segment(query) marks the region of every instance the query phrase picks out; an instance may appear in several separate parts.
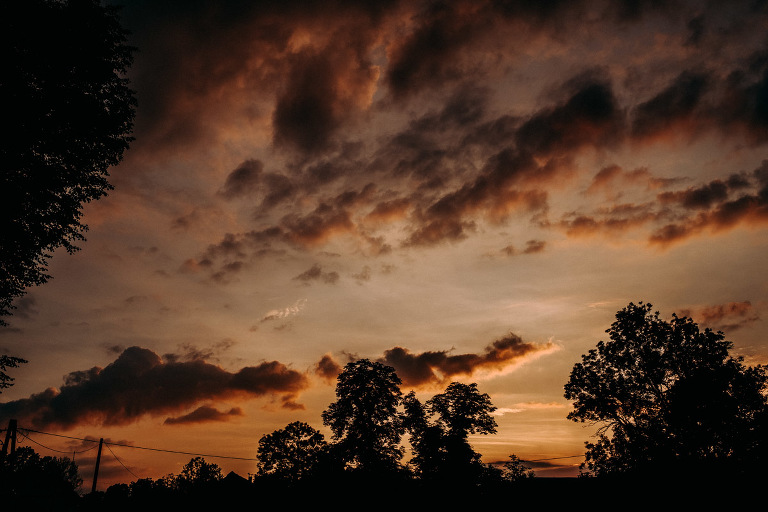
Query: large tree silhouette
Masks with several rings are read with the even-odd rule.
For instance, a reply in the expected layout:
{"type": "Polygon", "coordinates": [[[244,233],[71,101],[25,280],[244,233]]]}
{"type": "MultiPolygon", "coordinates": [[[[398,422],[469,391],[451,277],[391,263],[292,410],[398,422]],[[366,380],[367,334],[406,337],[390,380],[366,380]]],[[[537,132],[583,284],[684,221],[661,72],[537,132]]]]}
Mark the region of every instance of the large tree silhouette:
{"type": "Polygon", "coordinates": [[[442,480],[448,482],[476,483],[486,471],[486,467],[482,464],[479,453],[475,452],[468,440],[469,434],[496,434],[496,422],[491,414],[496,408],[491,402],[488,394],[479,392],[476,383],[466,384],[452,381],[443,393],[437,394],[422,405],[411,391],[404,399],[406,424],[410,434],[413,453],[412,463],[421,478],[428,481],[442,480]]]}
{"type": "Polygon", "coordinates": [[[723,333],[700,329],[690,318],[673,316],[670,321],[662,320],[649,304],[630,304],[616,314],[616,320],[607,331],[610,341],[601,341],[574,366],[565,389],[565,398],[575,401],[569,419],[600,424],[596,442],[587,444],[586,460],[581,469],[589,475],[631,474],[640,475],[684,474],[711,475],[751,471],[766,462],[766,424],[768,409],[765,392],[768,380],[764,366],[747,367],[742,360],[728,355],[733,343],[724,339],[723,333]]]}
{"type": "Polygon", "coordinates": [[[262,436],[258,444],[258,459],[257,470],[259,476],[272,476],[290,482],[296,482],[312,474],[318,467],[321,458],[327,449],[327,444],[322,433],[318,431],[306,423],[296,421],[289,424],[284,428],[262,436]]]}
{"type": "Polygon", "coordinates": [[[401,380],[396,374],[394,368],[365,359],[347,363],[337,380],[336,391],[337,400],[322,413],[323,422],[332,430],[338,456],[349,466],[363,471],[376,473],[389,472],[398,469],[403,452],[400,442],[404,429],[401,416],[398,409],[402,399],[402,393],[400,389],[401,380]]]}
{"type": "Polygon", "coordinates": [[[47,263],[55,249],[63,248],[72,253],[87,227],[81,220],[83,204],[104,196],[111,187],[108,181],[108,168],[118,163],[129,144],[136,101],[124,75],[131,63],[133,48],[126,44],[126,33],[119,23],[115,8],[101,6],[98,0],[10,0],[0,3],[0,31],[3,71],[0,86],[5,130],[0,145],[0,202],[3,206],[3,227],[0,231],[0,324],[4,324],[2,317],[11,314],[13,300],[23,295],[27,288],[48,281],[47,263]]]}

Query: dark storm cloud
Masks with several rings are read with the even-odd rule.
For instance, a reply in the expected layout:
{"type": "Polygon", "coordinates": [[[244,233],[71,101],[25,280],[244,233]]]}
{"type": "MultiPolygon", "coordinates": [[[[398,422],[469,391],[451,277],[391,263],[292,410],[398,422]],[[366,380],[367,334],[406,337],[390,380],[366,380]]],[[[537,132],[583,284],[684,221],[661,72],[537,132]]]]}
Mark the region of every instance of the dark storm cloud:
{"type": "Polygon", "coordinates": [[[587,76],[578,78],[574,83],[580,87],[567,101],[555,107],[539,112],[523,124],[516,133],[516,140],[518,147],[537,155],[548,155],[573,151],[586,146],[601,148],[617,145],[623,138],[625,126],[625,116],[617,101],[609,83],[587,76]]]}
{"type": "Polygon", "coordinates": [[[194,424],[212,422],[224,422],[229,421],[234,417],[243,416],[243,412],[241,408],[235,407],[227,411],[221,411],[208,405],[204,405],[187,414],[177,417],[170,417],[165,419],[163,424],[167,425],[194,424]]]}
{"type": "MultiPolygon", "coordinates": [[[[163,8],[146,4],[146,14],[129,7],[134,25],[147,20],[159,30],[174,21],[174,31],[141,31],[159,49],[137,64],[138,81],[153,79],[154,89],[144,82],[140,90],[156,92],[143,114],[161,142],[166,136],[216,144],[215,129],[224,137],[255,127],[259,141],[270,136],[273,145],[231,171],[219,192],[224,199],[252,200],[254,230],[230,234],[184,265],[184,271],[203,270],[219,282],[228,282],[262,255],[285,249],[312,250],[337,237],[349,237],[368,255],[384,254],[396,247],[425,247],[464,240],[483,230],[483,222],[500,225],[514,216],[527,215],[539,226],[549,210],[550,189],[579,172],[583,151],[619,149],[679,134],[692,139],[708,131],[755,141],[768,140],[768,51],[750,47],[728,62],[683,57],[696,44],[702,53],[728,36],[707,6],[692,9],[681,3],[672,9],[655,2],[555,1],[461,1],[453,2],[392,3],[289,2],[216,7],[200,2],[163,8]],[[649,78],[621,81],[611,62],[584,61],[582,70],[568,66],[565,76],[552,75],[532,108],[529,101],[508,101],[494,85],[502,67],[513,67],[531,46],[554,40],[561,45],[576,35],[573,26],[606,30],[594,34],[598,44],[631,24],[649,23],[651,10],[669,23],[665,34],[684,51],[675,72],[658,83],[649,78]],[[346,202],[371,181],[378,184],[378,190],[346,202]],[[391,114],[371,138],[370,122],[391,114]],[[277,157],[268,172],[261,163],[270,150],[277,157]],[[396,240],[391,224],[404,223],[396,240]],[[149,69],[161,69],[158,76],[143,73],[149,69]]],[[[661,200],[653,212],[644,216],[605,210],[574,213],[559,224],[573,234],[653,225],[658,240],[697,232],[690,212],[669,217],[663,209],[676,207],[703,212],[725,205],[720,184],[685,202],[661,200]]],[[[604,168],[587,191],[621,196],[632,187],[662,188],[670,186],[644,169],[604,168]]],[[[639,73],[652,70],[656,50],[649,48],[649,62],[639,59],[631,66],[639,73]]],[[[192,218],[178,217],[178,226],[190,226],[192,218]]],[[[723,179],[732,200],[737,189],[723,179]]]]}
{"type": "MultiPolygon", "coordinates": [[[[709,84],[709,76],[705,73],[686,71],[677,76],[671,85],[649,100],[634,108],[631,128],[632,136],[636,138],[644,138],[662,134],[671,129],[680,130],[680,123],[691,121],[695,110],[699,104],[709,84]]],[[[691,127],[689,127],[685,132],[691,131],[691,127]]]]}
{"type": "MultiPolygon", "coordinates": [[[[484,10],[465,2],[433,2],[426,4],[426,9],[417,16],[417,25],[411,33],[391,50],[391,63],[388,69],[387,82],[395,97],[400,98],[422,87],[461,76],[461,71],[455,67],[457,53],[476,37],[485,20],[481,20],[477,15],[484,10]]],[[[475,5],[480,7],[482,2],[475,5]]]]}
{"type": "Polygon", "coordinates": [[[543,345],[525,342],[519,336],[510,334],[488,345],[481,354],[452,354],[448,351],[431,351],[416,353],[402,347],[395,347],[386,351],[379,361],[393,367],[406,386],[420,387],[441,384],[455,377],[469,377],[479,371],[490,370],[502,370],[535,354],[552,348],[551,342],[543,345]]]}
{"type": "Polygon", "coordinates": [[[768,140],[768,50],[764,49],[752,55],[743,65],[732,70],[727,77],[721,94],[713,110],[714,121],[721,126],[723,133],[740,136],[746,135],[751,143],[758,144],[768,140]]]}
{"type": "Polygon", "coordinates": [[[333,96],[334,81],[333,68],[325,55],[308,55],[301,59],[294,67],[290,75],[288,88],[278,100],[273,115],[273,124],[275,128],[274,141],[279,144],[289,144],[305,152],[311,153],[324,148],[328,143],[333,131],[338,128],[340,121],[332,103],[329,99],[333,96]]]}
{"type": "Polygon", "coordinates": [[[625,116],[619,107],[609,85],[596,79],[593,73],[586,73],[569,81],[565,86],[574,90],[569,98],[553,107],[542,109],[531,116],[519,126],[513,138],[517,148],[509,147],[488,157],[482,171],[459,188],[446,194],[417,212],[412,232],[405,242],[406,246],[433,245],[446,241],[463,240],[476,227],[475,218],[479,216],[496,223],[505,221],[512,211],[536,212],[547,209],[547,193],[545,188],[551,181],[571,168],[570,156],[584,146],[605,147],[616,145],[623,137],[625,116]]]}
{"type": "MultiPolygon", "coordinates": [[[[460,0],[448,2],[435,1],[419,4],[419,11],[410,14],[411,28],[402,39],[395,42],[389,50],[390,63],[386,76],[387,84],[395,99],[401,99],[421,90],[472,76],[477,80],[488,70],[477,65],[476,61],[468,57],[473,51],[480,55],[485,46],[494,47],[495,40],[488,35],[513,27],[525,27],[525,32],[529,37],[542,32],[553,32],[562,27],[561,22],[568,16],[580,17],[583,13],[582,8],[588,2],[559,0],[542,2],[534,2],[513,0],[491,1],[460,0]]],[[[608,2],[608,10],[612,9],[613,2],[608,2]]]]}
{"type": "Polygon", "coordinates": [[[65,376],[65,383],[58,389],[50,388],[26,398],[0,404],[0,419],[17,418],[20,423],[42,429],[69,429],[81,424],[94,424],[107,426],[124,425],[138,421],[144,417],[180,412],[201,402],[220,399],[275,397],[287,408],[296,408],[295,397],[309,385],[306,376],[276,361],[264,362],[256,366],[245,367],[233,373],[199,359],[186,362],[164,362],[162,358],[150,350],[134,346],[126,349],[114,362],[103,368],[95,367],[88,370],[72,372],[65,376]]]}
{"type": "Polygon", "coordinates": [[[377,34],[377,27],[398,2],[286,1],[208,3],[200,1],[161,3],[139,0],[124,5],[122,19],[134,35],[131,42],[142,50],[132,71],[141,106],[137,126],[144,147],[164,148],[217,138],[220,119],[235,114],[253,123],[274,121],[276,141],[301,150],[316,150],[328,143],[336,128],[361,106],[376,72],[363,58],[377,34]],[[298,32],[319,28],[330,35],[323,46],[293,47],[291,38],[298,32]]]}

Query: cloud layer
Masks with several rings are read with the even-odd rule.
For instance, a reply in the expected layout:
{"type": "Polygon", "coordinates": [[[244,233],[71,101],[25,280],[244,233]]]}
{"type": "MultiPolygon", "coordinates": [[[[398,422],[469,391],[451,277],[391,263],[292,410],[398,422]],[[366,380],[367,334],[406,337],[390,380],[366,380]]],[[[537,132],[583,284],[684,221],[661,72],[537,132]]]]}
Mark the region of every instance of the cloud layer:
{"type": "Polygon", "coordinates": [[[488,345],[482,353],[453,354],[449,351],[430,351],[414,353],[404,347],[395,347],[385,351],[383,356],[379,361],[395,368],[404,385],[414,387],[442,385],[455,378],[470,378],[484,372],[498,372],[506,370],[532,357],[552,351],[557,347],[550,342],[541,345],[523,341],[519,336],[510,333],[488,345]]]}
{"type": "MultiPolygon", "coordinates": [[[[179,413],[202,402],[217,400],[269,397],[276,399],[286,408],[302,407],[295,401],[300,392],[309,385],[306,375],[275,361],[266,362],[231,372],[199,359],[185,362],[166,361],[150,350],[135,346],[125,349],[115,361],[103,368],[94,367],[89,370],[71,372],[65,378],[65,382],[59,389],[51,388],[26,398],[0,404],[0,419],[16,418],[21,424],[40,429],[68,429],[80,424],[112,426],[130,424],[145,417],[179,413]]],[[[213,418],[215,410],[203,407],[180,418],[171,419],[171,423],[197,421],[213,418]]],[[[234,409],[225,414],[230,416],[238,414],[238,410],[234,409]]]]}
{"type": "MultiPolygon", "coordinates": [[[[318,250],[342,240],[360,254],[375,256],[459,243],[499,226],[524,223],[539,243],[523,251],[533,255],[558,233],[571,237],[607,236],[617,240],[630,233],[657,249],[737,228],[766,225],[766,179],[763,167],[750,173],[722,166],[717,177],[702,182],[693,168],[688,176],[667,175],[651,168],[626,169],[609,159],[626,151],[683,146],[714,136],[722,145],[757,147],[768,142],[768,44],[751,36],[768,16],[765,8],[749,2],[733,2],[726,13],[695,3],[614,2],[588,0],[531,6],[526,2],[487,1],[347,3],[286,2],[268,7],[241,5],[218,9],[193,3],[183,8],[185,22],[175,24],[177,42],[162,32],[142,36],[164,40],[163,51],[138,64],[137,84],[147,80],[141,69],[161,59],[170,64],[158,86],[140,125],[150,139],[171,137],[179,144],[231,138],[236,129],[221,113],[252,126],[254,154],[228,170],[217,186],[217,198],[250,214],[239,223],[244,229],[225,231],[205,251],[190,255],[183,269],[203,270],[223,284],[267,255],[318,250]],[[569,44],[582,56],[537,76],[540,95],[522,102],[506,96],[528,92],[510,85],[503,74],[515,70],[524,78],[529,52],[543,52],[543,64],[569,58],[569,44]],[[567,183],[592,179],[582,202],[564,210],[551,199],[567,183]],[[602,168],[592,169],[581,164],[586,154],[604,155],[602,168]],[[591,57],[590,44],[605,48],[601,57],[591,57]],[[630,29],[635,35],[634,46],[621,40],[630,29]],[[214,47],[203,44],[213,38],[229,43],[214,47]]],[[[337,276],[312,267],[296,279],[334,283],[337,276]]],[[[154,6],[143,13],[128,7],[131,20],[152,16],[154,6]]]]}

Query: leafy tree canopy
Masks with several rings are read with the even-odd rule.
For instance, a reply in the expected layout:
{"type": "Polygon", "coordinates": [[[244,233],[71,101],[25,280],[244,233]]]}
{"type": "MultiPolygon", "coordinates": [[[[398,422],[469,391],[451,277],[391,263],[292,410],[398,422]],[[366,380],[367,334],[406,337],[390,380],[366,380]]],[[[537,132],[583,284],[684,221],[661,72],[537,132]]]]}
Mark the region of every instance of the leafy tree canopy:
{"type": "Polygon", "coordinates": [[[520,459],[515,455],[509,455],[510,460],[505,462],[502,466],[502,478],[507,481],[513,482],[517,482],[535,477],[535,473],[520,459]]]}
{"type": "Polygon", "coordinates": [[[297,481],[308,475],[316,468],[320,458],[327,448],[327,444],[322,433],[313,428],[309,424],[297,421],[291,423],[284,428],[263,436],[259,439],[257,472],[259,476],[271,475],[287,481],[297,481]]]}
{"type": "Polygon", "coordinates": [[[496,432],[496,422],[491,414],[496,408],[492,405],[489,395],[479,392],[475,383],[467,384],[451,382],[444,392],[436,395],[422,404],[411,391],[404,399],[405,413],[405,424],[410,434],[410,439],[413,452],[412,464],[421,478],[429,480],[441,479],[473,482],[482,477],[486,472],[480,460],[480,455],[472,449],[468,441],[469,434],[492,434],[496,432]]]}
{"type": "Polygon", "coordinates": [[[26,505],[40,505],[44,503],[63,503],[77,497],[76,491],[82,483],[77,466],[71,459],[64,457],[39,456],[31,447],[22,446],[18,448],[4,459],[0,465],[0,488],[7,497],[22,498],[26,500],[26,505]]]}
{"type": "Polygon", "coordinates": [[[207,463],[203,457],[198,456],[193,458],[183,467],[181,472],[178,477],[180,487],[202,486],[222,479],[223,477],[220,467],[214,463],[207,463]]]}
{"type": "Polygon", "coordinates": [[[437,416],[438,425],[442,428],[446,435],[460,439],[467,439],[469,434],[495,434],[497,424],[491,413],[497,409],[492,405],[489,394],[478,392],[476,383],[466,384],[455,382],[451,382],[443,393],[436,395],[425,403],[429,412],[437,416]]]}
{"type": "Polygon", "coordinates": [[[586,462],[581,466],[586,474],[597,475],[636,472],[678,471],[682,468],[698,468],[702,471],[726,470],[730,467],[744,470],[766,460],[766,422],[768,415],[765,366],[746,367],[742,359],[729,356],[732,343],[724,339],[723,333],[700,329],[690,318],[673,315],[670,321],[662,320],[649,304],[630,304],[616,314],[616,320],[607,331],[610,341],[601,341],[574,366],[565,389],[565,397],[574,403],[568,419],[600,424],[596,443],[587,443],[586,462]]]}
{"type": "Polygon", "coordinates": [[[403,453],[400,441],[404,428],[398,408],[402,401],[401,380],[396,374],[394,368],[366,359],[348,363],[338,377],[336,388],[336,402],[332,403],[322,414],[323,423],[331,428],[343,461],[353,467],[370,471],[387,471],[397,469],[403,453]]]}
{"type": "Polygon", "coordinates": [[[101,7],[99,0],[11,0],[0,3],[0,31],[3,72],[0,82],[0,97],[7,107],[3,109],[4,135],[0,144],[0,202],[3,206],[3,228],[0,232],[0,324],[5,324],[1,317],[11,314],[13,300],[23,295],[26,288],[47,282],[47,262],[54,250],[61,247],[72,253],[87,227],[81,220],[83,204],[104,196],[111,187],[108,181],[108,168],[119,162],[130,141],[136,101],[124,75],[132,61],[133,48],[126,44],[126,31],[120,26],[115,7],[101,7]]]}
{"type": "Polygon", "coordinates": [[[0,393],[2,393],[2,389],[12,387],[14,378],[10,377],[6,372],[8,368],[13,368],[18,367],[19,364],[27,363],[27,361],[21,358],[4,355],[0,355],[0,393]]]}

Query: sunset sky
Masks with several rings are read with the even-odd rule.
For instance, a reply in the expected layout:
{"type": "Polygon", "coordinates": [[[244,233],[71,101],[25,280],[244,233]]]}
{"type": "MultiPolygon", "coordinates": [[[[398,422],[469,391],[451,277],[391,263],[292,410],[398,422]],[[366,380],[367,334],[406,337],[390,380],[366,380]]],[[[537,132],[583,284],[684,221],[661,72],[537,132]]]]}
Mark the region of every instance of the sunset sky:
{"type": "MultiPolygon", "coordinates": [[[[675,312],[724,333],[747,364],[768,363],[768,150],[768,3],[756,1],[402,1],[234,2],[122,0],[121,20],[138,50],[129,77],[138,100],[133,144],[110,174],[114,191],[83,209],[89,229],[78,253],[56,252],[50,263],[51,280],[19,299],[8,327],[0,328],[0,352],[30,361],[8,373],[17,380],[0,398],[0,422],[68,436],[177,451],[255,458],[259,437],[298,419],[329,435],[320,414],[333,400],[336,373],[348,361],[366,357],[395,367],[406,391],[426,400],[453,380],[477,383],[497,407],[498,434],[470,440],[488,463],[514,455],[534,461],[538,476],[573,475],[581,453],[597,427],[570,422],[563,388],[574,364],[605,335],[617,311],[631,302],[649,302],[667,319],[675,312]]],[[[105,485],[179,472],[191,456],[112,446],[131,474],[105,449],[99,478],[105,485]]],[[[95,444],[31,433],[45,447],[76,453],[95,444]]],[[[255,461],[208,458],[226,472],[255,473],[255,461]]],[[[75,456],[89,490],[95,450],[75,456]]],[[[43,455],[61,455],[23,439],[43,455]]]]}

